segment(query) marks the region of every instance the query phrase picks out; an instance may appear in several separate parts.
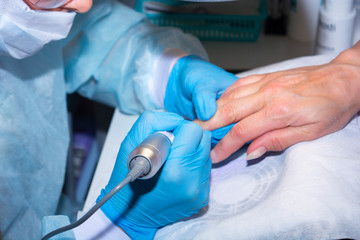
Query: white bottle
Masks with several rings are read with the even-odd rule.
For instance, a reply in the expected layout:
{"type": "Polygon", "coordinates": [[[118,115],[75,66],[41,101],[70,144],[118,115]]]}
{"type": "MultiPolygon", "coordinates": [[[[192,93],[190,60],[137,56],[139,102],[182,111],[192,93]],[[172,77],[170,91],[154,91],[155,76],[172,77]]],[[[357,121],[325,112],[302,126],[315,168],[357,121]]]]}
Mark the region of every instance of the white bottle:
{"type": "Polygon", "coordinates": [[[344,50],[352,46],[354,27],[356,12],[353,0],[325,0],[323,5],[321,6],[320,13],[318,31],[316,50],[316,54],[324,54],[339,53],[344,50]]]}
{"type": "Polygon", "coordinates": [[[358,43],[356,42],[360,41],[360,0],[355,0],[355,8],[357,12],[356,16],[354,29],[353,44],[358,43]]]}

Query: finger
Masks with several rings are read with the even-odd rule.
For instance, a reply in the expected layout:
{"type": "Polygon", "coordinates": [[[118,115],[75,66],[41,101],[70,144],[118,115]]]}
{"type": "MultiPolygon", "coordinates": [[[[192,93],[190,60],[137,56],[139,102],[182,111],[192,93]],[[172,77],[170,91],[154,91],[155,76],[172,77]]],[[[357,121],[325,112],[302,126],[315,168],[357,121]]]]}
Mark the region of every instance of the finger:
{"type": "Polygon", "coordinates": [[[252,76],[243,77],[236,80],[232,85],[228,87],[224,93],[224,94],[236,88],[240,87],[257,82],[258,81],[264,76],[260,75],[250,75],[252,76]]]}
{"type": "Polygon", "coordinates": [[[179,156],[183,157],[193,153],[196,152],[203,136],[203,131],[201,127],[199,125],[189,121],[183,121],[183,123],[173,132],[174,134],[174,138],[170,153],[169,158],[174,157],[179,157],[179,156]]]}
{"type": "Polygon", "coordinates": [[[151,134],[158,131],[168,131],[173,132],[184,120],[182,117],[176,114],[167,112],[158,112],[146,111],[140,115],[140,116],[136,121],[124,140],[122,144],[131,144],[131,148],[130,146],[129,149],[133,149],[139,144],[147,137],[151,134]]]}
{"type": "Polygon", "coordinates": [[[231,130],[224,138],[219,141],[211,151],[211,157],[212,163],[216,163],[220,162],[224,160],[239,149],[245,144],[245,141],[241,139],[235,138],[231,136],[231,130]]]}
{"type": "Polygon", "coordinates": [[[283,117],[273,116],[267,116],[266,110],[263,110],[251,115],[234,125],[229,132],[214,148],[211,152],[212,163],[216,163],[225,159],[240,148],[246,143],[274,129],[279,129],[287,126],[287,123],[283,119],[283,117]]]}
{"type": "Polygon", "coordinates": [[[184,158],[183,156],[181,163],[176,163],[176,168],[183,167],[184,172],[187,176],[192,178],[192,185],[188,186],[184,194],[186,194],[189,196],[197,196],[196,200],[192,197],[191,201],[197,201],[197,204],[194,204],[198,207],[199,205],[203,206],[207,203],[208,199],[209,189],[209,181],[211,169],[210,149],[211,133],[210,131],[204,131],[202,138],[197,150],[191,154],[184,158]]]}
{"type": "Polygon", "coordinates": [[[221,96],[222,92],[236,81],[237,77],[233,74],[227,72],[221,69],[219,69],[217,74],[215,74],[210,77],[203,77],[199,84],[196,84],[195,88],[192,92],[193,96],[192,99],[195,109],[198,118],[202,120],[207,120],[214,115],[216,110],[217,106],[216,100],[221,96]]]}
{"type": "Polygon", "coordinates": [[[261,80],[251,84],[240,86],[229,91],[225,93],[221,96],[217,102],[218,107],[220,107],[232,100],[250,95],[262,90],[267,89],[285,89],[291,86],[293,86],[303,81],[307,78],[307,74],[303,74],[304,71],[300,69],[297,70],[287,71],[271,73],[272,74],[264,75],[261,80]]]}
{"type": "Polygon", "coordinates": [[[203,129],[208,130],[212,130],[216,129],[235,123],[239,121],[245,117],[250,115],[260,110],[264,105],[264,97],[261,95],[252,95],[247,97],[234,100],[234,101],[229,102],[221,107],[218,108],[215,114],[212,118],[207,121],[196,121],[203,129]]]}
{"type": "Polygon", "coordinates": [[[199,156],[203,156],[201,157],[200,158],[200,162],[203,167],[202,166],[203,173],[202,182],[207,180],[210,176],[211,166],[210,152],[211,148],[211,139],[212,135],[210,131],[207,130],[203,132],[203,136],[200,144],[199,145],[196,155],[199,156]]]}
{"type": "Polygon", "coordinates": [[[212,140],[211,138],[212,143],[212,147],[213,147],[227,134],[234,125],[235,124],[233,124],[217,129],[213,130],[212,133],[212,140]]]}
{"type": "Polygon", "coordinates": [[[227,95],[230,95],[230,98],[242,97],[253,93],[259,89],[266,84],[272,81],[278,81],[282,82],[281,86],[293,85],[303,80],[302,74],[312,69],[314,67],[305,67],[303,68],[299,68],[288,70],[275,72],[264,74],[258,75],[254,75],[247,77],[238,79],[236,82],[225,91],[221,98],[224,98],[220,102],[220,104],[218,100],[218,106],[219,106],[227,95]],[[232,91],[236,90],[236,92],[232,91]]]}
{"type": "Polygon", "coordinates": [[[255,159],[260,157],[267,152],[274,151],[282,151],[291,146],[299,142],[313,140],[314,138],[312,132],[313,125],[306,125],[308,126],[292,127],[288,127],[271,131],[255,139],[249,146],[247,150],[248,153],[247,160],[255,159]]]}
{"type": "Polygon", "coordinates": [[[162,177],[167,179],[166,182],[177,181],[181,180],[183,178],[189,178],[187,181],[187,185],[183,185],[182,187],[186,186],[186,189],[183,189],[183,194],[190,196],[196,196],[199,192],[198,186],[205,182],[209,181],[210,172],[211,170],[210,149],[211,133],[208,131],[202,131],[198,125],[196,128],[201,130],[199,136],[197,133],[196,136],[198,142],[194,141],[190,142],[186,139],[190,136],[183,129],[190,130],[189,126],[196,126],[196,124],[188,122],[180,127],[179,132],[175,136],[174,143],[167,162],[166,162],[162,177]],[[185,139],[178,134],[187,134],[187,138],[185,139]],[[175,142],[176,138],[179,142],[175,142]]]}
{"type": "Polygon", "coordinates": [[[236,83],[229,87],[225,93],[223,94],[225,94],[229,91],[231,91],[237,88],[243,88],[250,85],[256,85],[257,87],[258,88],[264,85],[270,81],[283,75],[287,74],[287,72],[282,72],[278,71],[280,72],[275,72],[264,74],[253,75],[243,78],[238,79],[236,83]]]}
{"type": "Polygon", "coordinates": [[[217,108],[219,108],[225,105],[229,102],[233,101],[240,98],[249,96],[257,92],[259,89],[261,85],[259,84],[248,84],[250,85],[243,86],[237,87],[239,88],[234,88],[231,90],[227,90],[217,101],[217,108]]]}
{"type": "MultiPolygon", "coordinates": [[[[253,94],[249,96],[243,97],[237,98],[241,96],[245,94],[234,95],[228,99],[225,99],[229,96],[223,95],[218,101],[218,109],[213,118],[205,122],[196,122],[199,124],[205,129],[211,130],[239,121],[243,118],[257,111],[262,108],[265,103],[265,98],[278,95],[276,94],[283,91],[287,88],[297,84],[302,81],[306,80],[306,76],[298,73],[304,70],[300,69],[287,74],[284,72],[278,72],[270,75],[264,78],[264,83],[276,76],[276,81],[269,83],[270,85],[264,89],[253,94]],[[222,102],[224,98],[226,101],[222,102]],[[236,97],[237,99],[231,100],[236,97]]],[[[239,90],[240,91],[247,92],[246,88],[251,86],[251,84],[242,88],[246,89],[241,91],[241,88],[234,90],[235,92],[239,90]]]]}
{"type": "Polygon", "coordinates": [[[199,91],[200,92],[195,92],[193,97],[193,101],[196,113],[197,116],[200,120],[205,121],[211,118],[215,113],[217,108],[216,97],[217,97],[215,92],[211,92],[199,91]]]}

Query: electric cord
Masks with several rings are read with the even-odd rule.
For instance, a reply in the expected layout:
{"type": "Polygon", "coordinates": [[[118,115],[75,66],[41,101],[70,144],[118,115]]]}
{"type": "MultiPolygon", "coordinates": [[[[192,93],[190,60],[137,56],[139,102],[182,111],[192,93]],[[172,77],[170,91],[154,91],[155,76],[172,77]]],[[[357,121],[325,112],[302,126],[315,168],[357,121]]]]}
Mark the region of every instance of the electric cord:
{"type": "Polygon", "coordinates": [[[150,171],[151,167],[150,163],[146,158],[142,157],[137,157],[133,159],[135,161],[131,169],[124,180],[123,180],[117,185],[108,193],[97,203],[83,216],[78,220],[73,223],[57,229],[45,235],[41,240],[45,240],[49,239],[54,236],[64,232],[72,229],[80,225],[84,222],[91,216],[106,202],[121,189],[129,183],[132,182],[138,178],[147,175],[150,171]]]}
{"type": "Polygon", "coordinates": [[[154,176],[162,166],[166,159],[169,153],[174,136],[171,132],[161,131],[160,132],[156,132],[150,135],[129,154],[127,161],[129,172],[125,178],[88,211],[85,215],[75,222],[55,230],[45,235],[41,240],[46,240],[61,233],[72,229],[80,225],[84,222],[91,216],[107,201],[121,189],[129,183],[139,178],[142,179],[148,179],[154,176]]]}

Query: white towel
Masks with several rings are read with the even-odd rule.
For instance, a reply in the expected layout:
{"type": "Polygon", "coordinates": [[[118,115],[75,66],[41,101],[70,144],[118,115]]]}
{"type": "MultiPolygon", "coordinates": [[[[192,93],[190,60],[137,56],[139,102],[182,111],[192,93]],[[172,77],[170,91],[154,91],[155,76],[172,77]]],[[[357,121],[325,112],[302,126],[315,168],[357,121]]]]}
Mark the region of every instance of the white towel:
{"type": "MultiPolygon", "coordinates": [[[[211,181],[210,200],[208,206],[195,216],[160,229],[154,239],[207,239],[336,239],[345,238],[360,239],[360,117],[355,117],[344,129],[316,140],[296,144],[281,153],[266,156],[257,164],[246,166],[245,153],[241,152],[238,158],[219,168],[213,169],[211,175],[211,181]]],[[[270,72],[301,66],[320,64],[329,61],[333,56],[314,56],[291,60],[250,71],[241,75],[270,72]]]]}

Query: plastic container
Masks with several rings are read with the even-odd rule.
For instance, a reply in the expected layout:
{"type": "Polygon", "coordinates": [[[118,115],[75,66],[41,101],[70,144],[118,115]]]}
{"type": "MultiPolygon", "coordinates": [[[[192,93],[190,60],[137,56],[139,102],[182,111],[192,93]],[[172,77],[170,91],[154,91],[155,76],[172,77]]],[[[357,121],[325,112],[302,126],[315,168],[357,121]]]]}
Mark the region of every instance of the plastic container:
{"type": "Polygon", "coordinates": [[[326,0],[320,10],[319,24],[318,31],[316,50],[316,54],[324,54],[339,53],[346,49],[350,48],[352,46],[355,21],[356,13],[353,0],[326,0]]]}
{"type": "MultiPolygon", "coordinates": [[[[160,26],[172,26],[180,28],[185,32],[193,34],[202,40],[229,41],[256,41],[259,35],[263,21],[267,17],[266,0],[261,0],[257,15],[232,15],[198,14],[161,13],[144,12],[151,22],[160,26]]],[[[135,5],[135,9],[142,12],[142,4],[148,0],[139,0],[135,5]]]]}
{"type": "Polygon", "coordinates": [[[355,22],[353,38],[353,44],[358,43],[356,42],[360,41],[360,0],[355,0],[355,8],[357,12],[355,22]]]}

